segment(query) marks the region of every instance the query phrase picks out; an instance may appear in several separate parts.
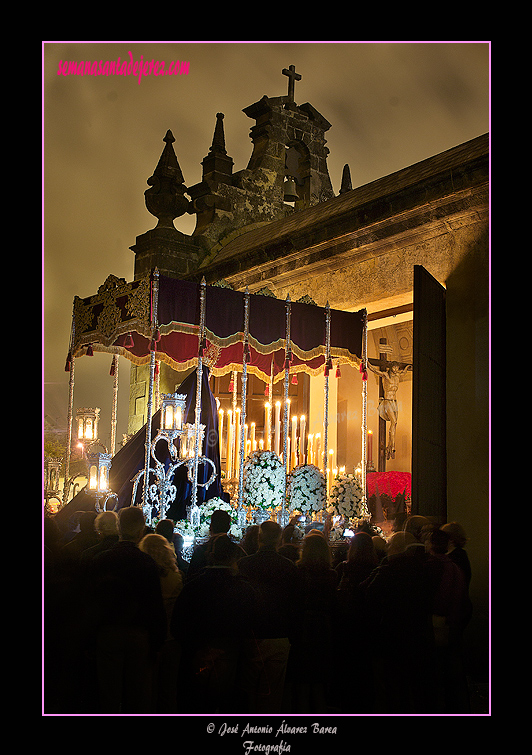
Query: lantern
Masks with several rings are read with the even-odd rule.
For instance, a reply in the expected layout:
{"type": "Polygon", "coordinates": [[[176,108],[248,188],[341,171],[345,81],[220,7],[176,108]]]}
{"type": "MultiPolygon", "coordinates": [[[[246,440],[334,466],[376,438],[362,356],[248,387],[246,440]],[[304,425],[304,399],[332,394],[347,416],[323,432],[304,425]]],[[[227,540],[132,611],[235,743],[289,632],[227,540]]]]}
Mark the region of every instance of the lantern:
{"type": "Polygon", "coordinates": [[[184,413],[186,400],[186,395],[174,393],[170,394],[161,394],[161,421],[160,428],[162,433],[171,437],[175,437],[182,434],[184,413]]]}
{"type": "Polygon", "coordinates": [[[77,434],[79,442],[90,441],[96,441],[98,438],[98,427],[100,408],[81,408],[76,410],[76,418],[78,431],[77,434]]]}
{"type": "Polygon", "coordinates": [[[109,473],[111,466],[111,455],[106,453],[97,452],[97,453],[87,453],[87,459],[89,467],[88,476],[88,488],[89,492],[94,494],[98,497],[106,495],[109,491],[109,473]]]}

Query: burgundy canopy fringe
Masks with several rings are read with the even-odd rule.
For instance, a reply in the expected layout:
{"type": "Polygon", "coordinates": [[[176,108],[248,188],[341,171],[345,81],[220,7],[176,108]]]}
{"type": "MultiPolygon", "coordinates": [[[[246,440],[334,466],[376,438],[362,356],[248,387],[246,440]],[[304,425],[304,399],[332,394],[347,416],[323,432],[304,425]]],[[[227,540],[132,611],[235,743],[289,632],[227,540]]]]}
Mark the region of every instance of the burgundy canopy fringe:
{"type": "MultiPolygon", "coordinates": [[[[83,299],[74,297],[74,336],[68,360],[93,351],[121,354],[137,365],[150,364],[150,348],[155,350],[157,359],[180,371],[197,366],[200,299],[200,283],[191,282],[159,276],[157,331],[155,340],[152,328],[152,295],[151,276],[130,283],[111,275],[94,296],[83,299]]],[[[212,375],[219,376],[234,371],[242,371],[244,339],[243,313],[245,293],[212,284],[207,287],[207,300],[203,357],[212,375]]],[[[284,378],[285,362],[285,326],[286,304],[284,300],[259,294],[249,294],[249,329],[247,370],[269,384],[273,365],[273,382],[284,378]]],[[[322,374],[326,365],[325,308],[302,302],[292,302],[291,307],[291,374],[302,372],[312,375],[322,374]]],[[[337,364],[361,365],[365,310],[350,312],[330,309],[330,357],[337,364]]]]}

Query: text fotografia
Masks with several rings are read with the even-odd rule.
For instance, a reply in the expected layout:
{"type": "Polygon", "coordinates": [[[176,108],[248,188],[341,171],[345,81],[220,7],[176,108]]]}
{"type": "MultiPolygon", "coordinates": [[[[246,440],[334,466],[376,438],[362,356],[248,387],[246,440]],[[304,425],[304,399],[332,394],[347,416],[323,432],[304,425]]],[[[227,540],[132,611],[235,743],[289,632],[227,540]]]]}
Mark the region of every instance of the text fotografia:
{"type": "Polygon", "coordinates": [[[324,726],[318,723],[302,726],[291,726],[284,721],[277,727],[270,725],[252,725],[248,723],[241,727],[239,723],[231,725],[224,722],[217,727],[211,722],[207,727],[208,734],[216,732],[219,736],[238,735],[243,738],[242,744],[244,755],[253,755],[253,753],[263,753],[267,755],[279,755],[290,752],[291,745],[283,740],[274,744],[266,744],[262,742],[256,742],[248,737],[255,735],[270,735],[276,738],[282,735],[303,735],[314,734],[318,735],[337,734],[337,728],[333,726],[324,726]]]}
{"type": "Polygon", "coordinates": [[[188,75],[190,67],[190,63],[186,61],[171,61],[167,67],[164,61],[144,60],[142,54],[139,61],[133,61],[132,52],[128,51],[129,60],[118,57],[116,61],[64,61],[60,60],[57,74],[65,76],[73,75],[84,76],[111,76],[115,75],[130,76],[137,76],[139,85],[143,76],[188,75]]]}

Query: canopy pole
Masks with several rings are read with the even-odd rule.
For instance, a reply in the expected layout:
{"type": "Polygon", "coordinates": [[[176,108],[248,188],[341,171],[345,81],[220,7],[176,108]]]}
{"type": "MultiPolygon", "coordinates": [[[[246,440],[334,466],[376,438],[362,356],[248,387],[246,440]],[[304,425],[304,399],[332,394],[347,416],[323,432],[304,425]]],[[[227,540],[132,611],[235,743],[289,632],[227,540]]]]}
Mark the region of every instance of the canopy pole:
{"type": "Polygon", "coordinates": [[[69,399],[67,413],[67,444],[65,458],[65,463],[62,506],[65,506],[68,500],[70,488],[70,465],[72,450],[72,435],[73,413],[75,375],[75,359],[72,352],[74,340],[75,325],[74,314],[73,310],[71,329],[69,351],[66,364],[65,369],[69,371],[69,399]]]}
{"type": "Polygon", "coordinates": [[[112,408],[111,427],[110,450],[111,457],[115,455],[116,443],[117,416],[118,396],[118,389],[119,385],[118,381],[119,369],[119,358],[117,354],[114,354],[110,373],[114,376],[113,387],[113,395],[112,408]]]}
{"type": "Polygon", "coordinates": [[[274,369],[274,358],[272,354],[271,366],[270,371],[269,392],[268,399],[270,406],[270,410],[268,413],[267,442],[267,450],[272,450],[272,426],[274,406],[273,399],[273,389],[274,381],[273,383],[274,369]]]}
{"type": "Polygon", "coordinates": [[[367,319],[367,311],[363,309],[362,353],[362,361],[361,365],[362,379],[362,460],[361,464],[362,470],[362,477],[361,482],[364,495],[364,504],[367,505],[367,411],[367,319]]]}
{"type": "Polygon", "coordinates": [[[329,415],[329,372],[332,367],[330,351],[330,343],[331,315],[329,302],[327,301],[325,314],[326,322],[325,336],[326,358],[324,374],[324,444],[322,452],[322,459],[323,471],[325,479],[325,488],[327,492],[329,491],[328,468],[328,437],[329,415]]]}
{"type": "Polygon", "coordinates": [[[249,291],[247,286],[244,297],[244,338],[243,349],[242,372],[241,406],[240,421],[240,433],[239,444],[240,448],[238,478],[238,518],[239,524],[242,519],[243,509],[243,474],[245,451],[245,432],[247,396],[247,364],[250,358],[249,347],[249,291]]]}
{"type": "Polygon", "coordinates": [[[199,430],[201,415],[202,389],[203,356],[205,345],[205,317],[206,295],[206,280],[203,276],[200,286],[200,311],[199,334],[198,360],[196,394],[195,421],[194,467],[191,511],[194,511],[197,504],[198,473],[199,453],[199,430]]]}
{"type": "Polygon", "coordinates": [[[154,387],[154,381],[156,357],[155,331],[157,327],[158,295],[159,272],[156,267],[153,272],[152,288],[151,293],[151,304],[152,324],[153,337],[150,342],[150,364],[148,398],[146,412],[147,419],[146,424],[145,455],[143,497],[143,509],[146,517],[147,516],[149,489],[149,470],[151,443],[151,433],[154,387]]]}
{"type": "Polygon", "coordinates": [[[286,300],[286,330],[285,355],[284,396],[283,427],[283,450],[285,474],[284,475],[284,484],[283,501],[281,509],[280,523],[283,528],[288,522],[287,497],[287,486],[289,465],[288,454],[288,434],[289,414],[288,410],[289,382],[290,364],[292,360],[291,345],[291,302],[289,294],[286,300]]]}

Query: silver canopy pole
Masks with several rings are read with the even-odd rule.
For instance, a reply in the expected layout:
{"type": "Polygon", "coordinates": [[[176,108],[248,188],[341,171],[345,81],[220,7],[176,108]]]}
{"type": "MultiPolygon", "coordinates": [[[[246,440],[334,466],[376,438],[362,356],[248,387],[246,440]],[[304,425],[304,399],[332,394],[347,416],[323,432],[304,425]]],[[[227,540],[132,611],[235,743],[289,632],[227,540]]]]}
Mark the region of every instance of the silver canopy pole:
{"type": "MultiPolygon", "coordinates": [[[[143,499],[143,509],[146,515],[148,507],[149,487],[149,470],[151,446],[151,431],[153,404],[154,384],[154,379],[156,359],[155,344],[150,342],[150,360],[149,383],[148,396],[146,412],[147,419],[146,424],[145,453],[143,499]]],[[[157,326],[158,290],[159,272],[156,267],[153,272],[152,289],[152,336],[157,326]]]]}
{"type": "Polygon", "coordinates": [[[198,471],[201,410],[202,388],[203,360],[203,355],[205,347],[205,317],[206,295],[206,280],[203,276],[200,286],[200,311],[199,334],[198,360],[196,394],[195,419],[195,434],[194,457],[193,482],[192,498],[191,509],[194,510],[197,505],[198,471]]]}
{"type": "Polygon", "coordinates": [[[240,425],[240,437],[239,441],[240,449],[238,477],[238,515],[239,521],[243,519],[243,475],[245,451],[245,429],[246,415],[247,393],[247,364],[249,360],[249,292],[247,286],[244,297],[244,338],[243,349],[242,372],[242,379],[240,425]]]}

